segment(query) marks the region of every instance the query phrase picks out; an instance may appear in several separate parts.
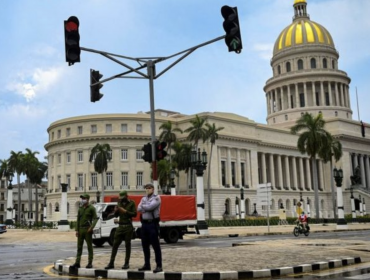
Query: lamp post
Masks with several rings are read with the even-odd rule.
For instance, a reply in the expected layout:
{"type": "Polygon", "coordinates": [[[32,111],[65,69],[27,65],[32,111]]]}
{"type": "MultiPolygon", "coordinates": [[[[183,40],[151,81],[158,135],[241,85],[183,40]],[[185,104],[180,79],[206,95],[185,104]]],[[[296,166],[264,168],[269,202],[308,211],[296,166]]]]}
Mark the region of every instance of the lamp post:
{"type": "Polygon", "coordinates": [[[360,216],[363,216],[363,208],[361,195],[359,195],[359,200],[360,212],[360,216]]]}
{"type": "Polygon", "coordinates": [[[207,153],[203,150],[202,154],[198,147],[198,152],[194,149],[191,154],[192,169],[196,170],[197,180],[196,178],[197,200],[197,226],[198,230],[201,235],[208,235],[208,226],[205,220],[205,213],[204,194],[203,175],[207,165],[207,153]]]}
{"type": "Polygon", "coordinates": [[[7,187],[7,206],[6,219],[5,224],[8,225],[13,225],[13,219],[12,219],[14,207],[13,209],[13,189],[12,185],[13,175],[12,171],[8,171],[7,174],[7,179],[9,182],[8,186],[7,187]]]}
{"type": "Polygon", "coordinates": [[[170,174],[170,179],[171,195],[176,195],[176,188],[175,188],[176,186],[174,182],[174,181],[176,174],[175,170],[173,169],[171,169],[170,174]]]}
{"type": "Polygon", "coordinates": [[[100,194],[101,194],[99,190],[97,190],[96,195],[96,199],[97,203],[100,203],[100,194]]]}
{"type": "Polygon", "coordinates": [[[307,217],[310,218],[310,206],[309,199],[307,196],[306,210],[307,208],[307,217]]]}
{"type": "Polygon", "coordinates": [[[239,219],[240,219],[239,208],[239,201],[237,196],[235,199],[235,206],[236,218],[239,219]]]}
{"type": "Polygon", "coordinates": [[[241,203],[240,205],[241,219],[245,219],[245,204],[244,193],[244,189],[242,186],[240,189],[241,203]]]}
{"type": "Polygon", "coordinates": [[[337,206],[338,212],[337,229],[347,229],[348,227],[347,223],[344,218],[344,210],[343,199],[342,188],[343,174],[343,170],[341,169],[334,168],[333,173],[337,188],[337,206]]]}
{"type": "Polygon", "coordinates": [[[256,203],[252,204],[254,205],[254,209],[253,214],[254,216],[258,216],[258,213],[256,209],[256,203]]]}
{"type": "Polygon", "coordinates": [[[67,231],[70,229],[68,220],[67,219],[67,192],[68,184],[64,183],[61,183],[62,191],[61,196],[60,215],[60,220],[58,223],[58,231],[67,231]]]}
{"type": "Polygon", "coordinates": [[[355,219],[356,219],[356,215],[355,202],[353,194],[353,188],[351,185],[350,191],[351,195],[350,199],[351,197],[351,204],[352,218],[355,219]]]}
{"type": "Polygon", "coordinates": [[[366,209],[365,198],[363,198],[363,214],[365,217],[366,213],[366,209]]]}
{"type": "Polygon", "coordinates": [[[47,218],[47,199],[45,195],[44,199],[44,203],[43,207],[44,205],[43,212],[43,221],[44,223],[47,218]]]}

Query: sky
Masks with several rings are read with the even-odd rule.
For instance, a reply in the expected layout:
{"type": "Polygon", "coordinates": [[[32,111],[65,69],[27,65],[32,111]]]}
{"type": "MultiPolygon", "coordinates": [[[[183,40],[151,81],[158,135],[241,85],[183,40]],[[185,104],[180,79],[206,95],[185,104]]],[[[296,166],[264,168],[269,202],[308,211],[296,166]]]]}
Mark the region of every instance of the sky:
{"type": "MultiPolygon", "coordinates": [[[[98,54],[85,51],[81,52],[81,62],[70,66],[65,62],[64,23],[70,16],[77,16],[79,20],[80,46],[130,57],[166,57],[224,35],[220,10],[223,4],[238,8],[243,48],[241,54],[229,53],[225,41],[221,40],[198,49],[163,75],[154,81],[155,108],[174,111],[189,115],[205,112],[230,112],[246,117],[259,123],[266,123],[266,103],[263,88],[267,80],[273,76],[270,62],[275,41],[282,30],[292,22],[294,0],[237,0],[232,1],[206,0],[144,0],[138,1],[130,0],[3,0],[0,15],[0,118],[1,122],[0,159],[8,159],[11,151],[23,151],[27,148],[40,152],[39,159],[43,160],[47,153],[44,147],[48,140],[47,129],[52,122],[65,118],[83,115],[114,113],[133,113],[150,111],[149,94],[149,82],[145,79],[114,79],[105,83],[101,91],[105,96],[98,102],[90,103],[90,69],[98,70],[106,78],[125,71],[124,67],[98,54]]],[[[350,90],[353,119],[357,120],[356,89],[358,94],[360,117],[364,122],[370,123],[370,111],[367,107],[370,103],[370,16],[370,0],[307,0],[310,19],[324,26],[331,34],[339,55],[339,69],[345,71],[351,79],[350,90]]],[[[157,73],[166,67],[175,60],[168,60],[157,64],[157,73]]],[[[120,60],[134,67],[140,66],[134,61],[120,60]]]]}

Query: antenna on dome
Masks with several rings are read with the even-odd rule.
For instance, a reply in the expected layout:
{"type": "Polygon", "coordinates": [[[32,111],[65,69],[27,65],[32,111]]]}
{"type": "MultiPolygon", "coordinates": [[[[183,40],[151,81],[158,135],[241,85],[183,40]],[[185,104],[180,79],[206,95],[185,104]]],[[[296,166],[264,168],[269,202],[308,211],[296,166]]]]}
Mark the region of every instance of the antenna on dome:
{"type": "Polygon", "coordinates": [[[358,121],[360,121],[360,113],[358,100],[357,87],[356,85],[356,97],[357,105],[358,117],[358,121]]]}

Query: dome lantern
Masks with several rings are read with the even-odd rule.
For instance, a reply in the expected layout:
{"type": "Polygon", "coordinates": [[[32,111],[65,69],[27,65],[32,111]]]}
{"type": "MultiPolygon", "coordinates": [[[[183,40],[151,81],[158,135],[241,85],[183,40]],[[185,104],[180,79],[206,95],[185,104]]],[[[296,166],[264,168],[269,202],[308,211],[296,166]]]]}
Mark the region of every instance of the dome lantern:
{"type": "Polygon", "coordinates": [[[293,21],[297,19],[304,18],[308,18],[309,20],[309,16],[307,13],[307,5],[306,0],[295,0],[293,5],[295,14],[293,18],[293,21]]]}

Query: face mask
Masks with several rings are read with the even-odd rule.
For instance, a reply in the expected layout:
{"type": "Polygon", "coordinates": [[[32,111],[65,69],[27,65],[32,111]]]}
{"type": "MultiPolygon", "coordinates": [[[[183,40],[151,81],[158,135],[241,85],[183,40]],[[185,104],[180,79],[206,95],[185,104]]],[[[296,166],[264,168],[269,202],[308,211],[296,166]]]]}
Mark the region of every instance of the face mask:
{"type": "Polygon", "coordinates": [[[154,191],[155,190],[151,188],[147,188],[149,189],[146,189],[146,193],[147,195],[151,195],[154,191]]]}
{"type": "Polygon", "coordinates": [[[87,201],[86,199],[81,199],[81,204],[84,205],[88,202],[87,201]]]}

